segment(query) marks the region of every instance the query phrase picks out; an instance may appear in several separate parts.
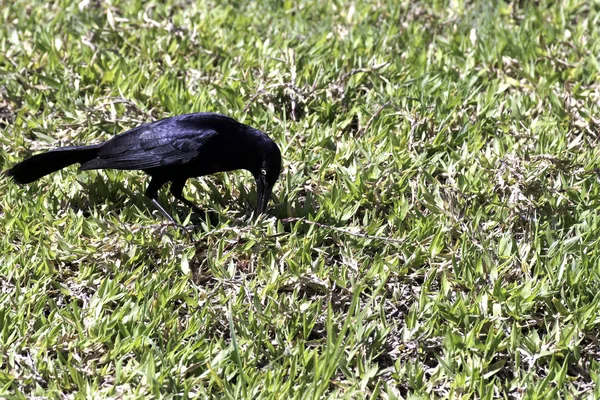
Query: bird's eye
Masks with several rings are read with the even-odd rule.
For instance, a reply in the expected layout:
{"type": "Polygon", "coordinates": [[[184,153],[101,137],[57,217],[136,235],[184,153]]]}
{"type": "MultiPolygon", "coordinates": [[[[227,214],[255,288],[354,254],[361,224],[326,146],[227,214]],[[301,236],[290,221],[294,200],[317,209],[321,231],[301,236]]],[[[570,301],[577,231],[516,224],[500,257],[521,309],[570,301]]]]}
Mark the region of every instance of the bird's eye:
{"type": "Polygon", "coordinates": [[[261,175],[266,175],[267,173],[266,169],[262,168],[260,171],[261,175]]]}

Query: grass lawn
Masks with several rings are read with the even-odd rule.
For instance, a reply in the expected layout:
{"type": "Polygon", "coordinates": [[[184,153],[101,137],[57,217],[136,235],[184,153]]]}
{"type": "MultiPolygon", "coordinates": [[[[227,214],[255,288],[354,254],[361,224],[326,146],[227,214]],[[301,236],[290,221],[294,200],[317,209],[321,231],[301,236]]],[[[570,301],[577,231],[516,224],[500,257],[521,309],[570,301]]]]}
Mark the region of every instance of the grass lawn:
{"type": "Polygon", "coordinates": [[[216,226],[176,202],[164,189],[158,198],[168,211],[196,228],[189,233],[167,225],[143,194],[148,180],[143,173],[115,170],[79,172],[75,166],[21,187],[0,176],[0,398],[100,398],[197,397],[264,399],[592,398],[600,396],[600,124],[600,1],[481,1],[205,1],[17,1],[0,1],[0,169],[4,170],[31,154],[58,146],[97,143],[144,122],[195,111],[222,112],[268,133],[283,150],[284,168],[267,218],[248,221],[255,199],[254,179],[245,171],[189,180],[185,195],[221,216],[216,226]]]}

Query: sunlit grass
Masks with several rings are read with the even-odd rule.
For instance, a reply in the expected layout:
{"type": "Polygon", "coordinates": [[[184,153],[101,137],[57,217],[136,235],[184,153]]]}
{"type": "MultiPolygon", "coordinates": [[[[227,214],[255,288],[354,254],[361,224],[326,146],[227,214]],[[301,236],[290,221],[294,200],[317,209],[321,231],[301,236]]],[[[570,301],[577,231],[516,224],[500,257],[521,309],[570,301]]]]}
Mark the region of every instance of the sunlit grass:
{"type": "Polygon", "coordinates": [[[167,225],[143,195],[147,180],[143,173],[123,171],[78,172],[74,166],[23,187],[0,178],[0,396],[97,397],[334,398],[540,398],[597,396],[600,293],[600,184],[598,139],[600,127],[600,6],[595,2],[520,2],[491,5],[486,2],[178,2],[50,2],[13,1],[0,9],[0,165],[3,170],[29,155],[55,146],[99,142],[144,122],[193,111],[221,112],[267,132],[281,147],[285,164],[267,219],[249,220],[255,197],[253,178],[243,171],[189,181],[185,195],[221,216],[217,226],[176,203],[165,190],[158,198],[170,212],[197,227],[189,233],[167,225]]]}

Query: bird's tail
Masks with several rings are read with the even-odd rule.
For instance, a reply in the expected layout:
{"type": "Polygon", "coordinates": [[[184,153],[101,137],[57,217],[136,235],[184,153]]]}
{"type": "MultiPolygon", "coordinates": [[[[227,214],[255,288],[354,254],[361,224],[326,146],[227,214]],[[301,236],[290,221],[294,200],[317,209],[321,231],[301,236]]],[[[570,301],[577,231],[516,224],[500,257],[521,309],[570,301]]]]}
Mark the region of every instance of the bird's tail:
{"type": "Polygon", "coordinates": [[[100,145],[93,145],[91,146],[82,146],[58,148],[47,152],[35,155],[17,164],[10,169],[4,172],[4,174],[11,177],[16,183],[23,184],[32,182],[44,176],[73,164],[86,162],[96,157],[99,151],[100,145]]]}

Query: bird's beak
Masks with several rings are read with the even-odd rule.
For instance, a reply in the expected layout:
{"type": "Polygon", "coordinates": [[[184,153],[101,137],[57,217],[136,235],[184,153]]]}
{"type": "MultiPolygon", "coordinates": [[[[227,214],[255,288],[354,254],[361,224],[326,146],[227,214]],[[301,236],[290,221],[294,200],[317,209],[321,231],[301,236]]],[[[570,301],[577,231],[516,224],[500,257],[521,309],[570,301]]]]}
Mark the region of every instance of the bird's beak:
{"type": "Polygon", "coordinates": [[[267,205],[270,198],[273,186],[266,183],[266,180],[264,176],[260,176],[257,180],[257,215],[262,214],[266,211],[267,205]]]}

